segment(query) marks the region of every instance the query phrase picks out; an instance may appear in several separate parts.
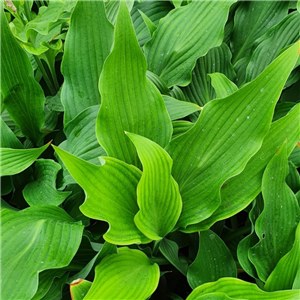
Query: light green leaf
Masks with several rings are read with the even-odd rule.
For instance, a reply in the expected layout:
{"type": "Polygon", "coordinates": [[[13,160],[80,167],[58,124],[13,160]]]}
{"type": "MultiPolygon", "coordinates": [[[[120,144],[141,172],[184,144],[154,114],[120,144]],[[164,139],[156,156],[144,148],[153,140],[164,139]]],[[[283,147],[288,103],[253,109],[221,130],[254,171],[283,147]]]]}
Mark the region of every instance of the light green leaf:
{"type": "Polygon", "coordinates": [[[145,46],[145,53],[147,60],[149,70],[156,74],[166,81],[168,87],[175,85],[187,86],[191,79],[191,73],[197,59],[205,54],[212,48],[218,46],[222,43],[224,27],[228,17],[229,7],[236,1],[193,1],[188,5],[177,8],[171,11],[160,23],[152,38],[145,46]],[[186,28],[189,28],[189,34],[184,34],[186,28]]]}
{"type": "Polygon", "coordinates": [[[167,15],[170,10],[174,8],[169,1],[145,1],[141,2],[137,1],[134,1],[134,5],[131,12],[132,22],[133,22],[137,38],[139,42],[140,46],[143,46],[146,42],[150,40],[152,35],[151,32],[153,30],[155,25],[156,28],[160,20],[167,15]],[[148,26],[144,18],[148,18],[148,23],[153,22],[154,26],[151,25],[152,30],[150,31],[148,26]]]}
{"type": "MultiPolygon", "coordinates": [[[[271,293],[260,290],[255,284],[242,281],[243,280],[232,278],[222,278],[217,281],[211,283],[207,283],[198,287],[188,296],[186,300],[211,299],[208,298],[211,294],[220,293],[226,294],[230,299],[243,300],[280,300],[299,300],[300,290],[289,290],[285,291],[271,292],[271,293]]],[[[211,298],[214,299],[219,299],[217,298],[211,298]]]]}
{"type": "Polygon", "coordinates": [[[49,143],[40,148],[28,149],[21,149],[1,148],[0,150],[1,168],[0,173],[1,171],[1,176],[13,175],[17,174],[21,172],[30,166],[44,151],[48,147],[50,143],[49,143]]]}
{"type": "Polygon", "coordinates": [[[32,67],[28,57],[15,38],[12,34],[8,25],[2,7],[1,10],[1,36],[2,40],[1,47],[1,98],[10,116],[21,130],[23,134],[36,144],[40,141],[42,134],[40,131],[44,123],[45,118],[44,109],[44,94],[42,89],[39,84],[35,81],[32,67]]]}
{"type": "Polygon", "coordinates": [[[164,95],[163,96],[164,102],[171,119],[172,120],[180,119],[185,117],[197,111],[201,110],[201,107],[193,103],[178,100],[170,96],[164,95]]]}
{"type": "MultiPolygon", "coordinates": [[[[183,210],[177,226],[185,229],[188,225],[195,224],[204,220],[211,216],[221,203],[220,194],[220,189],[224,182],[242,171],[251,157],[260,149],[264,138],[269,129],[275,105],[280,95],[282,88],[298,57],[299,46],[297,42],[281,55],[256,79],[233,94],[225,98],[211,101],[205,105],[196,124],[186,133],[172,140],[167,149],[173,159],[174,163],[172,174],[179,185],[183,203],[183,210]]],[[[190,230],[196,231],[196,227],[190,230]]]]}
{"type": "Polygon", "coordinates": [[[232,94],[238,90],[237,86],[231,81],[223,74],[221,73],[212,73],[214,74],[209,74],[209,76],[211,79],[211,84],[215,90],[216,94],[216,98],[223,98],[228,96],[232,94]]]}
{"type": "Polygon", "coordinates": [[[295,11],[287,16],[277,25],[268,30],[265,34],[255,41],[256,48],[251,57],[251,59],[247,67],[246,76],[246,82],[253,80],[256,77],[275,59],[278,54],[280,50],[291,44],[295,42],[299,39],[299,34],[298,30],[300,27],[300,13],[295,11]]]}
{"type": "Polygon", "coordinates": [[[198,254],[193,263],[189,267],[187,275],[187,279],[190,285],[193,289],[202,284],[208,282],[216,281],[220,278],[225,277],[237,277],[237,268],[234,260],[229,250],[221,238],[217,234],[210,230],[200,233],[198,254]]]}
{"type": "Polygon", "coordinates": [[[283,142],[287,139],[287,152],[291,153],[300,137],[300,105],[297,105],[288,115],[280,119],[272,124],[269,131],[265,137],[262,145],[260,149],[250,160],[243,171],[238,175],[230,179],[224,183],[221,189],[221,204],[211,217],[199,224],[199,230],[209,229],[216,221],[228,218],[247,207],[251,202],[260,192],[263,172],[268,163],[280,148],[283,142]]]}
{"type": "Polygon", "coordinates": [[[9,300],[22,299],[32,299],[38,288],[38,273],[41,271],[54,268],[61,268],[68,265],[79,247],[82,235],[83,227],[80,223],[75,223],[62,209],[52,206],[46,206],[33,207],[17,212],[5,209],[1,213],[1,220],[2,232],[1,236],[2,246],[2,273],[1,296],[5,299],[9,300]]]}
{"type": "Polygon", "coordinates": [[[262,184],[262,193],[264,201],[264,208],[261,214],[258,218],[255,224],[255,231],[260,241],[249,250],[248,254],[251,261],[254,265],[261,280],[265,282],[270,274],[273,270],[278,262],[292,247],[294,239],[296,227],[300,219],[300,211],[297,200],[293,192],[287,185],[285,181],[288,171],[286,144],[285,142],[283,146],[271,160],[267,166],[263,175],[262,184]]]}
{"type": "Polygon", "coordinates": [[[188,101],[195,103],[203,107],[206,103],[215,98],[216,93],[211,84],[208,74],[218,72],[224,74],[232,81],[235,77],[235,73],[233,67],[231,63],[231,59],[232,55],[228,46],[224,42],[221,46],[213,48],[204,56],[198,59],[192,73],[192,80],[190,84],[182,89],[185,96],[188,101]]]}
{"type": "Polygon", "coordinates": [[[163,147],[168,144],[172,133],[172,126],[162,98],[159,92],[151,82],[146,77],[146,60],[136,38],[133,27],[127,7],[124,2],[120,2],[120,8],[118,18],[116,23],[114,47],[112,52],[106,60],[103,71],[100,78],[100,89],[102,100],[97,122],[96,129],[97,136],[101,146],[104,148],[108,155],[122,160],[133,165],[138,165],[138,158],[134,146],[124,134],[124,131],[132,132],[147,137],[163,147]]]}
{"type": "Polygon", "coordinates": [[[159,245],[159,249],[161,252],[170,263],[174,266],[185,276],[187,275],[188,266],[186,262],[181,262],[178,256],[179,247],[178,246],[174,241],[165,238],[163,239],[162,239],[159,245]]]}
{"type": "Polygon", "coordinates": [[[139,10],[139,12],[141,15],[147,27],[151,37],[152,37],[154,32],[157,28],[157,27],[146,14],[139,10]]]}
{"type": "Polygon", "coordinates": [[[113,41],[113,27],[106,17],[103,1],[78,1],[72,15],[70,23],[70,28],[67,35],[64,55],[62,63],[62,73],[64,76],[64,82],[61,95],[62,102],[65,108],[64,123],[66,124],[87,107],[100,104],[100,96],[98,88],[98,83],[104,62],[110,51],[113,41]],[[93,47],[91,47],[90,41],[93,41],[93,47]]]}
{"type": "Polygon", "coordinates": [[[91,287],[92,286],[92,282],[86,280],[80,279],[76,279],[78,280],[74,280],[70,285],[70,292],[72,299],[73,300],[83,300],[86,295],[91,287]]]}
{"type": "Polygon", "coordinates": [[[174,121],[173,123],[172,121],[173,127],[173,138],[177,137],[178,136],[187,132],[194,124],[190,122],[186,121],[174,121]]]}
{"type": "Polygon", "coordinates": [[[91,218],[105,221],[109,223],[110,227],[107,233],[103,236],[105,240],[113,244],[126,245],[136,243],[146,243],[150,241],[139,231],[134,222],[134,217],[139,210],[137,202],[136,189],[142,173],[136,168],[116,159],[105,157],[101,157],[102,166],[97,166],[83,160],[59,148],[54,146],[56,152],[67,168],[70,173],[79,185],[84,189],[87,196],[85,202],[80,208],[83,214],[91,218]]]}
{"type": "Polygon", "coordinates": [[[296,287],[294,285],[296,282],[296,277],[299,276],[300,262],[299,258],[300,254],[300,223],[299,223],[296,231],[295,240],[292,249],[284,256],[280,260],[268,278],[264,287],[266,291],[272,291],[290,289],[300,289],[299,282],[296,287]]]}
{"type": "Polygon", "coordinates": [[[119,249],[119,254],[113,254],[106,256],[96,268],[95,271],[96,275],[92,286],[84,300],[92,300],[96,299],[100,300],[109,299],[119,300],[132,299],[146,299],[154,292],[158,285],[159,279],[159,268],[157,264],[153,264],[143,252],[137,250],[133,250],[125,247],[119,249]]]}
{"type": "Polygon", "coordinates": [[[264,34],[267,30],[278,23],[287,15],[289,4],[287,1],[264,1],[254,2],[248,1],[250,2],[242,2],[235,12],[234,21],[234,26],[231,38],[233,57],[233,61],[237,74],[237,81],[238,85],[242,84],[244,80],[247,66],[252,52],[251,52],[254,41],[264,34]]]}
{"type": "Polygon", "coordinates": [[[35,164],[35,175],[36,180],[26,185],[23,191],[23,194],[26,201],[30,206],[40,205],[47,204],[51,205],[58,206],[72,193],[70,192],[61,192],[57,191],[56,186],[56,177],[58,173],[61,168],[60,165],[52,160],[46,159],[38,159],[35,164]]]}
{"type": "MultiPolygon", "coordinates": [[[[105,151],[101,148],[97,140],[96,133],[96,121],[99,109],[99,106],[92,106],[87,108],[67,124],[64,128],[64,132],[67,139],[59,145],[59,147],[76,156],[84,160],[97,165],[100,165],[98,157],[106,155],[105,151]]],[[[63,164],[63,181],[62,185],[67,185],[75,182],[66,169],[63,164]]]]}
{"type": "Polygon", "coordinates": [[[166,151],[152,141],[144,137],[130,133],[126,133],[135,146],[143,167],[143,172],[137,188],[137,200],[140,209],[134,219],[135,224],[143,234],[153,240],[157,240],[162,238],[173,229],[180,215],[182,207],[181,197],[177,183],[171,175],[172,164],[172,160],[166,151]]]}

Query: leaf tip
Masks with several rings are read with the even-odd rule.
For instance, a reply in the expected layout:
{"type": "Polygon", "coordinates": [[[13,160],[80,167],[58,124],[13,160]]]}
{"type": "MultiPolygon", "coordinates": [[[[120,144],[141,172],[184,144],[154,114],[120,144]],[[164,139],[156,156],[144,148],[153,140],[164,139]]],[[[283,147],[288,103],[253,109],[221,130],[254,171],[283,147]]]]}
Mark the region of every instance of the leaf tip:
{"type": "Polygon", "coordinates": [[[70,286],[74,286],[79,284],[84,280],[82,279],[78,278],[80,279],[73,280],[70,284],[70,286]]]}

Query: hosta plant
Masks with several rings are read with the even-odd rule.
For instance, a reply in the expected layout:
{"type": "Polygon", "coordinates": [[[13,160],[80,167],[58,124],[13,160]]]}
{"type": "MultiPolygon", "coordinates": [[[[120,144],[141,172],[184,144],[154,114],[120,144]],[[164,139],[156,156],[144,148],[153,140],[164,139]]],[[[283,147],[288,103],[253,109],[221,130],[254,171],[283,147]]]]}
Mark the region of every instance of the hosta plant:
{"type": "Polygon", "coordinates": [[[300,166],[300,4],[294,1],[13,1],[1,1],[1,300],[11,300],[174,299],[200,300],[245,299],[300,299],[300,178],[298,170],[300,166]]]}

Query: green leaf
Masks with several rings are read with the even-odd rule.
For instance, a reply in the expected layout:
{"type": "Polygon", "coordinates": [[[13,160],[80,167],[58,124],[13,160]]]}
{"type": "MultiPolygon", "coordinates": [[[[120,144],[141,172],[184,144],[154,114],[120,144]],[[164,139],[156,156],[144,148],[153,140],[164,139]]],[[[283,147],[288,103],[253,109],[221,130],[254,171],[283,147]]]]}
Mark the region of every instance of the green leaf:
{"type": "Polygon", "coordinates": [[[197,59],[205,54],[212,48],[220,45],[222,41],[224,27],[228,17],[229,7],[236,1],[193,1],[188,5],[177,8],[171,11],[160,23],[152,38],[145,46],[145,53],[147,60],[149,70],[161,77],[166,82],[168,87],[175,85],[187,86],[191,79],[191,73],[197,59]],[[186,28],[189,28],[189,34],[184,34],[186,28]]]}
{"type": "Polygon", "coordinates": [[[292,249],[284,256],[280,260],[268,278],[265,285],[264,289],[267,291],[272,291],[290,289],[300,289],[300,285],[296,281],[299,275],[300,263],[299,257],[300,253],[300,223],[299,223],[296,231],[295,240],[292,249]],[[294,286],[296,282],[297,286],[294,286]]]}
{"type": "Polygon", "coordinates": [[[143,172],[137,188],[137,200],[140,209],[134,219],[135,224],[144,235],[153,240],[157,240],[162,238],[173,229],[180,215],[182,207],[181,197],[177,183],[171,175],[172,164],[172,160],[166,151],[152,141],[144,137],[131,133],[126,133],[135,146],[143,167],[143,172]]]}
{"type": "Polygon", "coordinates": [[[23,145],[22,144],[11,130],[6,124],[3,120],[1,117],[1,148],[7,148],[18,149],[22,149],[23,147],[23,145]]]}
{"type": "Polygon", "coordinates": [[[295,11],[284,18],[280,23],[268,30],[265,34],[255,41],[256,48],[251,57],[251,59],[247,67],[246,78],[246,82],[253,80],[256,77],[274,60],[278,54],[280,50],[291,44],[295,42],[299,39],[299,33],[297,30],[300,26],[300,13],[295,11]]]}
{"type": "Polygon", "coordinates": [[[83,226],[79,223],[75,223],[62,209],[52,206],[46,206],[33,207],[17,212],[5,209],[1,213],[1,220],[2,232],[1,237],[2,243],[2,277],[1,294],[4,299],[31,299],[37,291],[38,285],[38,273],[41,271],[54,268],[61,268],[68,265],[78,249],[82,236],[83,226]]]}
{"type": "Polygon", "coordinates": [[[186,121],[174,121],[173,123],[172,121],[173,127],[173,138],[177,137],[178,136],[187,132],[194,124],[190,122],[186,121]]]}
{"type": "Polygon", "coordinates": [[[51,205],[58,206],[72,193],[70,192],[61,192],[57,191],[56,186],[56,177],[58,173],[61,168],[60,165],[52,160],[40,159],[35,162],[35,176],[36,180],[26,185],[23,191],[23,194],[26,201],[30,206],[40,205],[47,204],[51,205]]]}
{"type": "Polygon", "coordinates": [[[201,106],[204,106],[208,102],[213,99],[214,99],[216,94],[210,82],[210,77],[209,79],[208,74],[218,72],[224,74],[232,81],[235,77],[235,73],[232,66],[231,61],[231,53],[229,48],[224,42],[221,46],[213,48],[204,56],[198,59],[192,73],[192,80],[190,84],[182,89],[185,96],[188,101],[195,103],[201,106]]]}
{"type": "Polygon", "coordinates": [[[221,73],[212,73],[214,74],[209,74],[209,76],[211,79],[211,84],[215,90],[216,94],[216,98],[223,98],[228,96],[232,94],[238,90],[237,86],[231,81],[223,74],[221,73]]]}
{"type": "Polygon", "coordinates": [[[142,173],[135,167],[113,158],[105,157],[101,157],[102,166],[97,166],[83,160],[59,148],[54,146],[56,152],[67,168],[70,173],[79,185],[84,189],[87,196],[85,202],[80,208],[83,214],[91,218],[105,221],[109,223],[110,227],[107,233],[104,234],[104,239],[112,244],[126,245],[134,243],[146,243],[150,241],[139,231],[134,222],[134,217],[138,211],[138,206],[137,202],[136,189],[142,173]]]}
{"type": "Polygon", "coordinates": [[[174,120],[183,118],[197,111],[201,110],[201,108],[197,105],[196,104],[178,100],[170,96],[164,95],[163,96],[163,97],[165,104],[167,110],[170,116],[171,120],[174,120]]]}
{"type": "Polygon", "coordinates": [[[32,67],[28,57],[24,51],[19,45],[17,41],[12,34],[6,20],[3,10],[1,8],[1,36],[3,41],[1,45],[1,97],[10,116],[21,130],[23,134],[36,144],[40,141],[42,134],[40,131],[44,123],[45,118],[44,109],[44,94],[42,89],[39,84],[35,81],[32,67]]]}
{"type": "Polygon", "coordinates": [[[280,119],[272,124],[264,140],[260,149],[250,160],[243,171],[238,175],[230,179],[224,183],[221,189],[221,204],[211,217],[204,221],[201,226],[199,224],[199,229],[204,230],[209,228],[216,222],[220,220],[225,219],[233,215],[247,207],[256,196],[260,193],[262,180],[263,172],[268,163],[280,148],[283,142],[287,139],[287,152],[291,153],[300,137],[300,105],[297,105],[288,115],[280,119]]]}
{"type": "Polygon", "coordinates": [[[293,192],[295,195],[300,189],[300,176],[297,170],[297,169],[294,164],[290,161],[289,164],[289,173],[286,179],[286,182],[290,188],[293,192]]]}
{"type": "Polygon", "coordinates": [[[97,122],[96,129],[98,140],[109,156],[117,158],[134,165],[138,165],[138,158],[134,146],[124,134],[124,131],[132,132],[147,137],[163,147],[168,144],[172,133],[172,126],[162,98],[159,92],[151,82],[146,77],[146,60],[136,38],[133,27],[127,7],[124,2],[120,2],[120,8],[116,24],[114,48],[105,63],[100,79],[100,89],[102,100],[97,122]]]}
{"type": "Polygon", "coordinates": [[[264,34],[267,30],[278,23],[287,15],[289,3],[285,1],[269,1],[251,2],[242,2],[235,12],[234,21],[234,26],[231,38],[233,57],[233,62],[237,72],[237,81],[239,86],[243,83],[246,71],[246,68],[250,59],[251,52],[254,41],[264,34]]]}
{"type": "Polygon", "coordinates": [[[113,27],[107,19],[105,14],[104,3],[101,1],[78,1],[72,15],[70,23],[70,28],[66,38],[65,49],[62,65],[62,73],[64,76],[64,82],[61,95],[62,102],[65,108],[64,123],[66,124],[82,111],[86,108],[100,103],[100,96],[98,88],[98,83],[104,62],[110,51],[113,41],[113,27]],[[90,41],[92,41],[93,45],[91,48],[90,41]]]}
{"type": "MultiPolygon", "coordinates": [[[[296,146],[293,150],[289,157],[289,159],[298,169],[300,166],[300,142],[298,142],[296,146]]],[[[300,140],[300,137],[299,138],[300,140]]]]}
{"type": "Polygon", "coordinates": [[[139,12],[141,15],[143,19],[143,20],[145,23],[152,38],[154,32],[157,28],[157,27],[146,14],[139,10],[139,12]]]}
{"type": "Polygon", "coordinates": [[[86,280],[80,279],[76,279],[78,280],[74,280],[70,285],[70,292],[72,300],[83,300],[86,295],[91,287],[92,286],[92,282],[86,280]]]}
{"type": "Polygon", "coordinates": [[[252,283],[245,282],[239,279],[231,278],[222,278],[215,282],[205,284],[198,287],[188,296],[186,300],[211,299],[223,299],[221,298],[209,298],[210,295],[217,295],[214,293],[220,293],[224,294],[229,298],[222,298],[224,299],[249,300],[280,300],[299,300],[299,290],[295,290],[281,291],[269,293],[261,290],[254,284],[252,283]]]}
{"type": "Polygon", "coordinates": [[[258,218],[255,224],[255,231],[260,241],[248,251],[249,258],[256,268],[259,277],[264,283],[282,256],[286,254],[292,247],[294,239],[296,227],[300,219],[300,211],[296,197],[287,185],[285,181],[288,171],[286,144],[285,142],[283,146],[271,160],[267,166],[263,175],[262,184],[262,191],[264,202],[264,208],[261,214],[258,218]]]}
{"type": "Polygon", "coordinates": [[[119,249],[119,254],[113,254],[106,256],[96,268],[95,271],[96,273],[94,281],[91,288],[86,296],[83,300],[104,299],[112,299],[116,300],[133,299],[145,299],[151,295],[154,292],[158,285],[159,279],[159,268],[157,264],[153,264],[143,252],[137,250],[133,250],[125,247],[119,249]]]}
{"type": "Polygon", "coordinates": [[[165,239],[162,239],[159,245],[159,249],[161,252],[170,263],[174,266],[185,276],[187,275],[188,266],[187,263],[181,262],[178,256],[179,247],[178,246],[174,241],[163,238],[165,239]]]}
{"type": "Polygon", "coordinates": [[[237,277],[237,268],[234,260],[229,250],[221,238],[217,234],[210,230],[200,233],[199,243],[199,247],[198,251],[197,256],[194,261],[189,267],[187,275],[187,279],[190,285],[193,289],[200,285],[204,283],[215,281],[223,277],[237,277]]]}
{"type": "Polygon", "coordinates": [[[40,148],[28,149],[21,149],[1,148],[0,150],[1,156],[0,154],[1,164],[1,176],[14,175],[19,173],[26,169],[43,153],[50,143],[49,143],[40,148]]]}
{"type": "MultiPolygon", "coordinates": [[[[96,133],[96,121],[99,109],[99,106],[93,106],[84,110],[64,127],[64,132],[67,139],[60,144],[59,147],[76,156],[96,165],[100,165],[98,157],[106,155],[105,151],[101,148],[97,140],[96,133]]],[[[63,184],[67,185],[75,182],[63,165],[63,184]]]]}
{"type": "MultiPolygon", "coordinates": [[[[269,129],[275,105],[285,82],[298,57],[299,45],[298,42],[281,55],[256,79],[233,94],[225,98],[211,101],[205,105],[196,124],[186,133],[172,140],[167,149],[173,159],[174,163],[172,174],[179,185],[183,203],[183,210],[177,226],[185,228],[189,225],[195,224],[204,220],[211,216],[221,203],[220,194],[220,189],[224,182],[242,171],[251,157],[260,149],[264,138],[269,129]]],[[[196,231],[197,227],[190,229],[196,231]]]]}
{"type": "Polygon", "coordinates": [[[274,116],[273,117],[273,122],[283,117],[294,107],[296,103],[290,102],[278,102],[275,108],[274,116]]]}

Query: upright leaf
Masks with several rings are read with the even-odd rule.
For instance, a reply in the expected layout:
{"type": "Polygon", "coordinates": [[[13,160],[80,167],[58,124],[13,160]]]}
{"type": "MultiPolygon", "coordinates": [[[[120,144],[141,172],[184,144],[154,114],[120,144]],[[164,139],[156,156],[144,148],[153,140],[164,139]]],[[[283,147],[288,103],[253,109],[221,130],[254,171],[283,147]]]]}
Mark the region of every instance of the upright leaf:
{"type": "Polygon", "coordinates": [[[22,149],[23,147],[22,143],[19,140],[11,130],[6,124],[3,120],[1,117],[1,148],[7,148],[18,149],[22,149]]]}
{"type": "Polygon", "coordinates": [[[44,106],[44,94],[42,89],[39,84],[35,81],[32,67],[28,57],[13,35],[7,23],[6,17],[2,8],[1,9],[1,36],[2,40],[1,45],[1,99],[3,99],[5,107],[13,120],[21,130],[24,135],[30,139],[33,143],[37,144],[42,137],[42,133],[40,131],[45,121],[44,106]]]}
{"type": "Polygon", "coordinates": [[[70,292],[72,299],[73,300],[83,300],[86,295],[91,287],[92,283],[89,281],[81,279],[76,279],[78,280],[74,280],[70,285],[70,292]]]}
{"type": "Polygon", "coordinates": [[[134,217],[139,210],[137,202],[136,189],[142,173],[134,167],[116,159],[106,157],[101,158],[102,166],[97,166],[83,160],[57,147],[53,147],[67,168],[70,173],[79,185],[84,189],[87,196],[85,202],[80,208],[83,214],[91,218],[105,221],[109,223],[110,227],[107,233],[104,234],[104,239],[111,243],[122,245],[137,243],[146,243],[150,241],[139,231],[134,222],[134,217]]]}
{"type": "Polygon", "coordinates": [[[259,238],[259,242],[249,250],[248,254],[257,271],[259,278],[265,282],[270,274],[273,270],[280,259],[284,255],[291,249],[294,241],[295,231],[300,219],[300,209],[296,198],[293,192],[287,185],[285,181],[288,171],[286,144],[285,144],[272,159],[267,166],[262,178],[262,191],[264,202],[264,210],[258,218],[255,224],[255,232],[259,238]]]}
{"type": "Polygon", "coordinates": [[[292,249],[284,256],[280,260],[268,278],[264,287],[266,291],[271,291],[289,289],[300,289],[299,281],[300,259],[299,261],[300,253],[300,223],[299,223],[296,231],[295,240],[292,249]]]}
{"type": "Polygon", "coordinates": [[[0,150],[1,168],[0,173],[1,171],[1,176],[13,175],[17,174],[21,172],[30,166],[44,151],[48,147],[50,143],[49,143],[40,148],[28,149],[21,149],[1,148],[0,150]]]}
{"type": "Polygon", "coordinates": [[[143,167],[143,171],[140,182],[137,187],[137,200],[140,209],[134,219],[136,225],[139,229],[146,236],[153,240],[157,240],[162,238],[173,229],[178,219],[181,212],[182,204],[178,186],[171,174],[172,164],[172,160],[165,150],[152,141],[136,134],[126,133],[135,146],[143,167]]]}
{"type": "Polygon", "coordinates": [[[186,300],[215,299],[213,300],[222,299],[251,300],[290,300],[299,300],[300,290],[292,290],[272,292],[265,292],[258,288],[256,284],[246,282],[239,279],[231,278],[222,278],[218,280],[219,281],[204,284],[198,287],[188,296],[186,300]],[[225,294],[228,298],[209,298],[210,295],[214,295],[216,293],[220,293],[225,294]]]}
{"type": "Polygon", "coordinates": [[[30,206],[39,205],[43,205],[47,204],[57,206],[61,204],[72,192],[63,192],[57,191],[56,186],[56,178],[57,174],[61,168],[59,164],[52,160],[40,159],[35,162],[35,176],[36,180],[26,185],[23,191],[23,194],[26,201],[30,206]]]}
{"type": "Polygon", "coordinates": [[[124,247],[126,248],[120,248],[118,254],[113,254],[106,256],[96,268],[95,271],[96,275],[93,284],[84,300],[90,300],[97,299],[101,300],[108,299],[120,300],[127,299],[146,299],[154,292],[158,285],[159,279],[159,269],[158,265],[152,263],[145,254],[140,251],[131,249],[124,247]]]}
{"type": "Polygon", "coordinates": [[[103,1],[78,1],[71,17],[70,28],[67,35],[64,55],[62,63],[62,72],[64,76],[64,82],[61,95],[62,102],[65,108],[64,123],[66,124],[82,111],[86,108],[100,103],[100,96],[98,88],[98,83],[104,62],[110,51],[113,41],[113,27],[106,17],[104,5],[103,1]],[[92,47],[90,43],[92,40],[92,47]]]}
{"type": "Polygon", "coordinates": [[[223,277],[236,277],[237,275],[236,265],[234,260],[229,250],[222,240],[217,234],[212,231],[208,230],[200,233],[199,243],[199,247],[197,256],[193,262],[189,267],[187,277],[188,281],[190,285],[193,289],[202,284],[215,281],[223,277]]]}
{"type": "Polygon", "coordinates": [[[52,206],[41,206],[28,208],[18,212],[5,209],[1,212],[1,221],[2,231],[1,235],[2,245],[2,260],[1,265],[2,273],[1,296],[5,299],[9,300],[22,299],[31,299],[36,292],[38,287],[38,273],[41,271],[54,268],[62,268],[69,264],[79,247],[82,235],[83,227],[80,223],[75,223],[62,209],[52,206]]]}
{"type": "Polygon", "coordinates": [[[276,59],[258,78],[226,98],[214,100],[205,105],[197,122],[188,132],[172,140],[167,149],[173,159],[174,163],[172,174],[179,185],[183,203],[183,210],[177,226],[185,228],[189,225],[200,222],[208,218],[220,206],[220,188],[226,180],[241,172],[249,160],[260,148],[271,123],[274,108],[285,82],[293,67],[299,55],[299,43],[296,43],[276,59]]]}
{"type": "Polygon", "coordinates": [[[172,126],[162,98],[159,92],[156,88],[146,77],[146,62],[142,51],[137,41],[133,27],[127,7],[124,2],[120,2],[120,8],[116,24],[114,48],[105,63],[103,71],[100,78],[100,91],[102,99],[102,104],[100,108],[96,128],[98,140],[109,156],[117,158],[131,164],[138,165],[138,158],[134,146],[124,134],[124,130],[144,136],[152,140],[164,148],[167,145],[171,137],[172,131],[172,126]]]}
{"type": "Polygon", "coordinates": [[[166,82],[168,87],[175,85],[187,86],[191,79],[191,73],[197,59],[205,54],[212,48],[220,45],[223,38],[224,27],[228,17],[229,7],[236,1],[193,1],[188,5],[177,8],[171,11],[160,23],[151,40],[145,46],[145,54],[147,58],[148,66],[149,70],[161,77],[166,82]],[[183,34],[188,27],[189,34],[183,34]]]}

